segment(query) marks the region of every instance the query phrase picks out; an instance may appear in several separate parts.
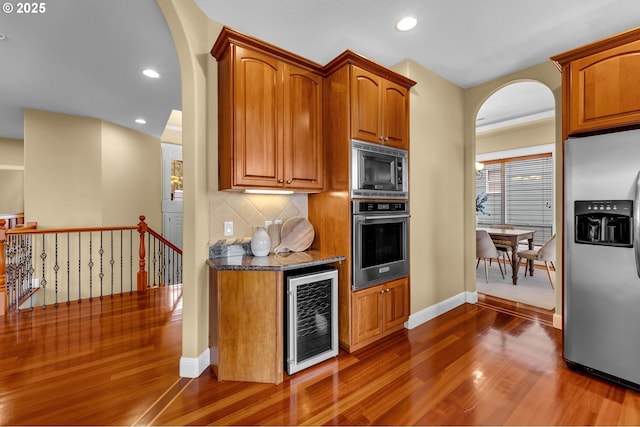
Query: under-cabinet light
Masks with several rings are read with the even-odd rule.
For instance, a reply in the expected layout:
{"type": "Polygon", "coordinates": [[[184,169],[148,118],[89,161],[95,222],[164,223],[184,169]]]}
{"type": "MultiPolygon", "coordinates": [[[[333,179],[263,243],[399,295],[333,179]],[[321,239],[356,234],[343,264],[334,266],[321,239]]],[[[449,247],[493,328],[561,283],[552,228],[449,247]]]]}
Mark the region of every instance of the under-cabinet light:
{"type": "Polygon", "coordinates": [[[248,189],[243,191],[246,193],[253,194],[263,194],[278,195],[282,195],[293,194],[293,191],[287,190],[270,190],[252,189],[248,189]]]}

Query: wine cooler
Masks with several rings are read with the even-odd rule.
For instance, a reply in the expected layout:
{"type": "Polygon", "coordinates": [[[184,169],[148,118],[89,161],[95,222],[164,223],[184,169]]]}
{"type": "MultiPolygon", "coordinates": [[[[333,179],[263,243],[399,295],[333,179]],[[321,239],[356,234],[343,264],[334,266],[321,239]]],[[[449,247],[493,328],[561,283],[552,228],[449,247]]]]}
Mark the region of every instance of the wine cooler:
{"type": "Polygon", "coordinates": [[[328,267],[295,270],[285,275],[285,299],[286,303],[285,318],[285,368],[289,375],[335,356],[338,354],[338,320],[337,311],[338,273],[336,268],[328,267]]]}

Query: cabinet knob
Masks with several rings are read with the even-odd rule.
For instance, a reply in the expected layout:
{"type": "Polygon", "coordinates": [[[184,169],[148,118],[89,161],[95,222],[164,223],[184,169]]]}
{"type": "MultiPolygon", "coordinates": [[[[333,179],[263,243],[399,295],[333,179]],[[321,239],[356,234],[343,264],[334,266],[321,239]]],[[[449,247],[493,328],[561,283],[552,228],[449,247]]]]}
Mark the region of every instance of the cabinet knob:
{"type": "Polygon", "coordinates": [[[390,289],[387,288],[385,291],[386,292],[390,292],[390,289]]]}
{"type": "Polygon", "coordinates": [[[279,179],[278,182],[278,183],[282,183],[285,181],[283,179],[279,179]]]}
{"type": "Polygon", "coordinates": [[[380,141],[383,141],[384,140],[384,136],[381,135],[379,138],[380,141]]]}
{"type": "Polygon", "coordinates": [[[378,292],[381,294],[381,295],[385,293],[385,290],[382,290],[378,292]]]}
{"type": "Polygon", "coordinates": [[[285,183],[290,184],[292,183],[292,180],[286,180],[288,181],[285,183]]]}
{"type": "Polygon", "coordinates": [[[390,139],[387,137],[385,137],[384,140],[386,142],[390,139]]]}

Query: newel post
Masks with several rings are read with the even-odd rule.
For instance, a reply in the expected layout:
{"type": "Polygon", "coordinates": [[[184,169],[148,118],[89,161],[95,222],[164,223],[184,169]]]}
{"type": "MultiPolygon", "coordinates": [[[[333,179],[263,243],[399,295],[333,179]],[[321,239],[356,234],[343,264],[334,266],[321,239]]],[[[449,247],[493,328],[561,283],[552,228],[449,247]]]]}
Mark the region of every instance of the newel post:
{"type": "Polygon", "coordinates": [[[137,274],[137,291],[145,291],[147,287],[147,272],[145,269],[145,263],[146,254],[144,238],[148,230],[148,226],[145,222],[145,217],[143,214],[139,217],[140,221],[137,226],[140,234],[139,255],[139,270],[137,274]]]}
{"type": "Polygon", "coordinates": [[[0,218],[0,316],[5,315],[8,309],[8,301],[6,287],[6,261],[5,254],[6,232],[6,220],[0,218]]]}

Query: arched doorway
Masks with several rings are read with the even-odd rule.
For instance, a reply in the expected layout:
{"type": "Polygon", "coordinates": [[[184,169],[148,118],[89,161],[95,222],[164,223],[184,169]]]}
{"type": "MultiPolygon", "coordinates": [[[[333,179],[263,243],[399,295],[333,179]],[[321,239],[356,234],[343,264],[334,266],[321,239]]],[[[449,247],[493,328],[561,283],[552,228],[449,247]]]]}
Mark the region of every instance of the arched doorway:
{"type": "MultiPolygon", "coordinates": [[[[555,232],[555,202],[555,102],[553,94],[547,86],[537,81],[514,81],[491,93],[479,109],[476,118],[476,204],[478,228],[495,228],[508,227],[533,231],[535,245],[539,247],[555,232]]],[[[483,268],[477,268],[476,287],[479,294],[485,294],[522,304],[548,310],[550,314],[555,310],[556,295],[544,270],[525,279],[523,266],[517,269],[515,274],[518,286],[513,286],[513,269],[511,265],[505,267],[505,279],[501,277],[497,264],[493,262],[489,269],[488,280],[483,268]]],[[[526,248],[526,241],[516,251],[526,248]]],[[[507,251],[507,256],[513,256],[512,251],[507,251]]],[[[552,277],[557,284],[559,279],[552,277]]]]}

